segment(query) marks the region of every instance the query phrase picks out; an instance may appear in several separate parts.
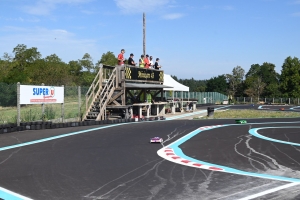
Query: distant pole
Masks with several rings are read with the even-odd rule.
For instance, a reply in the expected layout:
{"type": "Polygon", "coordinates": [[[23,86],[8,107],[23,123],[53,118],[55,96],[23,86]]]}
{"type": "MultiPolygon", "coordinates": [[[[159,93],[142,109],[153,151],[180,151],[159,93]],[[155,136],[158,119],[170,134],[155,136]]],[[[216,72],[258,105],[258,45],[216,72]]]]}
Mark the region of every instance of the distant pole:
{"type": "Polygon", "coordinates": [[[143,13],[143,54],[145,57],[146,53],[146,20],[145,13],[143,13]]]}

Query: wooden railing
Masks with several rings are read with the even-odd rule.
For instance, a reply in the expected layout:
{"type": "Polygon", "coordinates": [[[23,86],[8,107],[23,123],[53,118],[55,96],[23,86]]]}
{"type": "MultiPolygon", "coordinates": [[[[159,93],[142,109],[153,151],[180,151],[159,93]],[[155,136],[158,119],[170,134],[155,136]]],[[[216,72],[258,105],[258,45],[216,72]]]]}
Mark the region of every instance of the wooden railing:
{"type": "Polygon", "coordinates": [[[106,107],[106,106],[113,94],[116,86],[116,67],[112,72],[107,82],[103,88],[99,96],[99,103],[100,111],[96,119],[96,121],[99,120],[103,120],[104,118],[106,107]]]}
{"type": "Polygon", "coordinates": [[[85,96],[86,96],[86,113],[84,119],[85,120],[88,114],[88,113],[92,107],[93,102],[95,101],[100,92],[102,88],[103,76],[103,68],[101,63],[100,66],[100,67],[98,72],[92,83],[85,96]]]}

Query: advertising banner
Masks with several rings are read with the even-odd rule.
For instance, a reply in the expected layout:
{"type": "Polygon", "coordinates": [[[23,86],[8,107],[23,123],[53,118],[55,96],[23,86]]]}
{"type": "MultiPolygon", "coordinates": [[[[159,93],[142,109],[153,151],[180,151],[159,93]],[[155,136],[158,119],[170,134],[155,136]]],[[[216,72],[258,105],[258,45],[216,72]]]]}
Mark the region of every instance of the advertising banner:
{"type": "Polygon", "coordinates": [[[127,67],[129,66],[125,67],[125,79],[132,80],[148,80],[152,81],[163,82],[164,80],[164,72],[160,70],[154,70],[141,68],[133,67],[127,67]]]}
{"type": "Polygon", "coordinates": [[[24,85],[20,85],[20,104],[43,104],[64,103],[64,87],[44,86],[24,85]]]}

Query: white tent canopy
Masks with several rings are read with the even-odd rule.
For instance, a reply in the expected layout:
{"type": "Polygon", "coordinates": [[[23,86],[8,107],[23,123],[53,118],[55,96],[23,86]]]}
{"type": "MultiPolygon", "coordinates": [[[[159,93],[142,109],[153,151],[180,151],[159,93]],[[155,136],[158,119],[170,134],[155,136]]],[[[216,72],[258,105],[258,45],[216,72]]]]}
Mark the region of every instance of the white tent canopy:
{"type": "Polygon", "coordinates": [[[189,87],[186,86],[178,82],[171,77],[171,75],[164,74],[164,81],[163,85],[167,86],[171,86],[173,88],[165,88],[162,90],[173,91],[189,91],[189,87]]]}

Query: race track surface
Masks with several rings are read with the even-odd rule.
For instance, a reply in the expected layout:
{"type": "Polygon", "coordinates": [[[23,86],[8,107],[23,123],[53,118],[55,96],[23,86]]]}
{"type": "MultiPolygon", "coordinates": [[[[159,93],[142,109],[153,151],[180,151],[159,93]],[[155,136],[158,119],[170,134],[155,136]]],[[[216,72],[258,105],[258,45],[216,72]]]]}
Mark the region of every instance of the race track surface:
{"type": "Polygon", "coordinates": [[[196,199],[300,199],[300,119],[249,119],[247,124],[235,124],[235,120],[231,119],[217,120],[172,120],[136,123],[107,125],[87,127],[77,127],[48,130],[37,130],[18,132],[0,135],[0,199],[19,199],[52,200],[131,199],[154,199],[171,200],[196,199]],[[158,136],[164,138],[164,144],[149,144],[150,137],[158,136]]]}

